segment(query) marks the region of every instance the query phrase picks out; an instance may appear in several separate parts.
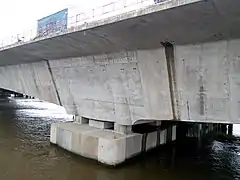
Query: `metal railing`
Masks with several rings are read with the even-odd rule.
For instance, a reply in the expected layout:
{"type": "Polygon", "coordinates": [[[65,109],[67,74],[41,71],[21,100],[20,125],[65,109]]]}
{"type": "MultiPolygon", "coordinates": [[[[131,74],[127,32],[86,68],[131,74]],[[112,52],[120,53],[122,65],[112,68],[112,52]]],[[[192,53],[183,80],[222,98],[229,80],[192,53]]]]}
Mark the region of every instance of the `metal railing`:
{"type": "MultiPolygon", "coordinates": [[[[73,30],[74,28],[84,24],[87,23],[103,19],[127,12],[146,7],[154,4],[165,3],[171,1],[177,1],[175,0],[118,0],[113,2],[112,2],[99,7],[82,12],[77,12],[73,14],[74,15],[68,17],[68,24],[67,29],[62,30],[61,32],[67,32],[73,30]]],[[[0,49],[3,49],[12,46],[24,43],[44,37],[51,34],[58,34],[59,32],[53,30],[52,32],[48,29],[49,33],[44,33],[41,35],[37,34],[37,28],[33,28],[35,29],[28,30],[23,32],[24,33],[19,33],[14,36],[10,36],[0,40],[0,49]]],[[[179,1],[194,1],[192,0],[176,0],[179,1]]],[[[60,29],[62,28],[60,27],[56,27],[56,26],[53,28],[60,29]]]]}
{"type": "Polygon", "coordinates": [[[119,0],[112,2],[96,8],[87,10],[87,11],[75,14],[74,15],[69,17],[68,19],[69,23],[68,24],[68,28],[70,28],[78,26],[89,22],[98,20],[113,16],[119,14],[133,10],[148,6],[154,4],[154,0],[119,0]]]}

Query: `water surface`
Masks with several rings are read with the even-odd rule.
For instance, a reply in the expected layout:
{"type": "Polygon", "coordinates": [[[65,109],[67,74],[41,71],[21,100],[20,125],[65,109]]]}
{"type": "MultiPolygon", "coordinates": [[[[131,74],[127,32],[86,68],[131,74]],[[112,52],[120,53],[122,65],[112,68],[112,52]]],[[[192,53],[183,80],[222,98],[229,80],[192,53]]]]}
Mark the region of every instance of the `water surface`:
{"type": "Polygon", "coordinates": [[[26,100],[20,99],[18,100],[0,100],[0,179],[3,180],[139,180],[219,180],[227,180],[240,179],[240,141],[215,140],[209,144],[204,144],[201,149],[197,148],[192,142],[187,141],[176,146],[161,148],[131,161],[124,165],[116,169],[109,168],[98,164],[94,161],[79,157],[65,151],[49,143],[50,123],[70,120],[62,108],[52,104],[48,104],[32,100],[26,100]]]}

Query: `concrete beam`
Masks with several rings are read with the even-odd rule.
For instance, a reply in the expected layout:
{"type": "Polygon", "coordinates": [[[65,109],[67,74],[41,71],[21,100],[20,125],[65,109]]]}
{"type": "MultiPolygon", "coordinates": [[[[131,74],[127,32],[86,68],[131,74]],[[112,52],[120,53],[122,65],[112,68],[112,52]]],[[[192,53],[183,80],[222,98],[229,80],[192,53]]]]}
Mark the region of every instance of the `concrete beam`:
{"type": "Polygon", "coordinates": [[[234,40],[220,41],[200,44],[175,46],[176,81],[177,83],[179,99],[179,110],[181,113],[181,120],[194,122],[231,123],[240,123],[239,104],[240,97],[239,93],[240,69],[239,70],[240,42],[239,38],[234,40]]]}
{"type": "Polygon", "coordinates": [[[179,45],[171,47],[172,59],[164,48],[147,50],[127,51],[122,51],[117,53],[65,59],[49,61],[49,67],[45,61],[36,63],[0,67],[0,87],[36,97],[48,101],[59,104],[59,98],[63,105],[67,110],[69,114],[77,114],[92,119],[96,119],[102,121],[115,122],[121,125],[129,126],[134,124],[148,121],[175,120],[212,123],[240,123],[239,106],[239,80],[240,82],[238,59],[240,55],[240,39],[221,41],[191,45],[179,45]],[[169,84],[172,84],[171,89],[169,84]]]}
{"type": "Polygon", "coordinates": [[[176,0],[170,0],[165,3],[150,6],[102,20],[88,23],[75,28],[73,31],[53,35],[26,43],[11,46],[3,48],[0,52],[0,66],[4,65],[26,63],[45,60],[59,59],[73,57],[86,56],[105,53],[118,52],[126,49],[130,50],[160,48],[160,42],[170,42],[174,44],[188,44],[227,39],[240,38],[240,33],[238,30],[240,26],[240,13],[238,8],[240,4],[239,0],[213,0],[209,1],[199,0],[180,1],[176,0]]]}

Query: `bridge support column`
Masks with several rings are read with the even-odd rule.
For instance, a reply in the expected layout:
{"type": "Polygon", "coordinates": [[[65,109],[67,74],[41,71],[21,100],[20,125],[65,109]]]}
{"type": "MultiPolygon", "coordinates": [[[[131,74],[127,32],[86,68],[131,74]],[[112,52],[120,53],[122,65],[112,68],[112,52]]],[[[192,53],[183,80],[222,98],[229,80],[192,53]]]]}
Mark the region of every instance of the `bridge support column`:
{"type": "Polygon", "coordinates": [[[112,129],[114,127],[114,123],[112,122],[97,121],[97,120],[90,119],[89,122],[89,126],[92,127],[98,128],[101,129],[112,129]]]}
{"type": "Polygon", "coordinates": [[[203,125],[202,124],[198,124],[197,127],[197,138],[200,139],[202,134],[204,133],[203,130],[203,125]]]}
{"type": "Polygon", "coordinates": [[[73,118],[76,123],[83,124],[89,124],[89,119],[88,119],[84,117],[75,115],[73,118]]]}
{"type": "Polygon", "coordinates": [[[218,124],[205,124],[207,123],[202,124],[192,123],[194,124],[190,124],[187,130],[187,137],[191,137],[201,139],[201,137],[208,134],[212,132],[222,132],[220,127],[222,127],[218,124]]]}
{"type": "MultiPolygon", "coordinates": [[[[143,152],[145,152],[156,147],[176,140],[177,126],[173,124],[167,127],[159,128],[159,126],[155,126],[149,129],[150,131],[138,132],[132,132],[132,126],[125,126],[117,124],[113,125],[115,130],[107,129],[102,129],[106,127],[110,127],[108,123],[104,122],[99,122],[95,120],[89,120],[89,124],[80,124],[79,122],[63,123],[51,124],[51,133],[50,142],[78,155],[88,158],[96,160],[107,165],[114,166],[119,164],[143,152]]],[[[84,118],[80,118],[80,122],[84,123],[86,122],[84,118]]],[[[141,129],[142,130],[148,129],[143,125],[141,129]]]]}
{"type": "Polygon", "coordinates": [[[114,126],[114,130],[119,133],[125,134],[129,134],[132,133],[132,126],[122,125],[115,123],[114,126]]]}
{"type": "Polygon", "coordinates": [[[233,124],[229,124],[228,127],[228,133],[227,131],[228,135],[233,135],[233,124]]]}
{"type": "Polygon", "coordinates": [[[220,128],[221,126],[221,133],[227,134],[227,125],[225,124],[221,124],[220,128]]]}

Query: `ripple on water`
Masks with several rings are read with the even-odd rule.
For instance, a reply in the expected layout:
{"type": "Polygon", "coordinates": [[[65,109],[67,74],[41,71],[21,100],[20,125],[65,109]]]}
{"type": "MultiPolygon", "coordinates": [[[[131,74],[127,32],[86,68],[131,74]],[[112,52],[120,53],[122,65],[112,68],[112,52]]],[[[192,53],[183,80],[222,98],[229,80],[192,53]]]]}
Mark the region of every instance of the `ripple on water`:
{"type": "Polygon", "coordinates": [[[101,166],[92,161],[71,154],[54,146],[50,145],[49,140],[50,127],[51,123],[69,120],[72,119],[66,113],[64,109],[52,104],[43,103],[37,100],[22,100],[9,99],[0,101],[0,179],[7,180],[51,180],[134,180],[161,180],[219,180],[223,179],[226,180],[240,179],[240,142],[238,139],[231,141],[225,141],[215,140],[210,144],[205,145],[204,148],[198,149],[193,142],[185,142],[175,146],[160,148],[136,159],[116,169],[113,169],[101,166]]]}

